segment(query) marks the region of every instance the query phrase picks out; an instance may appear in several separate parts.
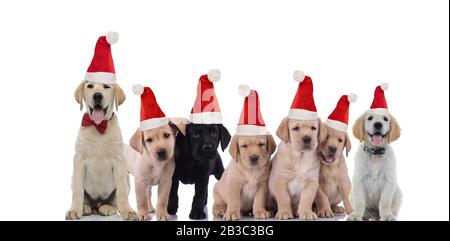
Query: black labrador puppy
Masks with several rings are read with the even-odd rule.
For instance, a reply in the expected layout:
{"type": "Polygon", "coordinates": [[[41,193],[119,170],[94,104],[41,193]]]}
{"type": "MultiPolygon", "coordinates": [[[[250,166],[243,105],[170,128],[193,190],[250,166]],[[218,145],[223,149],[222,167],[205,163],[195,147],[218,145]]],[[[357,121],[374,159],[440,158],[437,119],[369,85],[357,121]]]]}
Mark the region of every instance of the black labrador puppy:
{"type": "Polygon", "coordinates": [[[195,184],[195,194],[193,198],[191,211],[189,215],[190,219],[205,219],[206,215],[203,210],[207,202],[209,177],[212,173],[218,181],[223,173],[224,169],[223,164],[217,149],[220,142],[222,151],[224,151],[230,142],[231,137],[227,129],[221,124],[191,124],[186,125],[186,136],[178,134],[176,138],[175,149],[175,159],[176,165],[172,180],[172,185],[169,198],[168,209],[168,213],[172,215],[176,214],[178,207],[178,191],[179,181],[185,184],[195,184]]]}

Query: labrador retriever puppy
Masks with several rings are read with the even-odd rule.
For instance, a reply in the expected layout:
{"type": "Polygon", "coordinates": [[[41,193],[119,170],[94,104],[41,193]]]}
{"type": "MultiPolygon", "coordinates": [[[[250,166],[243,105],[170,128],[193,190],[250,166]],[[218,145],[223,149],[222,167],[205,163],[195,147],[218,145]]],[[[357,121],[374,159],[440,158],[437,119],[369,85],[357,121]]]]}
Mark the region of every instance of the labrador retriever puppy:
{"type": "Polygon", "coordinates": [[[362,142],[357,151],[355,158],[355,163],[353,181],[353,188],[351,194],[351,200],[354,211],[348,216],[347,220],[367,220],[372,219],[386,221],[396,220],[400,208],[402,196],[401,191],[397,183],[396,160],[393,150],[390,144],[395,141],[400,137],[400,127],[396,119],[390,113],[382,114],[375,114],[366,112],[358,118],[353,127],[353,133],[356,138],[362,142]]]}
{"type": "Polygon", "coordinates": [[[343,152],[345,147],[346,157],[351,149],[351,144],[347,133],[334,129],[326,125],[327,135],[325,142],[321,143],[319,147],[319,155],[321,163],[319,178],[319,185],[315,201],[316,208],[318,217],[333,217],[335,213],[341,213],[345,212],[349,214],[353,211],[349,199],[351,184],[343,152]],[[343,201],[344,207],[338,206],[338,204],[343,201]]]}
{"type": "Polygon", "coordinates": [[[262,219],[268,218],[272,215],[266,208],[266,200],[268,197],[268,180],[271,166],[270,161],[270,157],[275,152],[276,146],[272,135],[250,136],[241,136],[235,135],[232,139],[229,150],[230,154],[233,159],[224,172],[221,178],[214,186],[214,197],[213,214],[217,217],[222,217],[226,220],[239,220],[242,214],[252,213],[255,218],[262,219]]]}
{"type": "Polygon", "coordinates": [[[87,110],[85,114],[77,137],[73,167],[72,186],[73,195],[71,208],[66,212],[66,219],[78,219],[85,215],[89,215],[97,212],[102,215],[112,215],[118,210],[123,219],[128,220],[133,220],[137,219],[136,213],[130,206],[128,201],[129,185],[129,177],[127,172],[123,149],[121,132],[117,117],[114,113],[114,104],[118,108],[125,100],[125,96],[121,88],[116,84],[103,84],[86,81],[82,81],[77,88],[75,92],[75,98],[82,111],[85,102],[87,110]]]}
{"type": "Polygon", "coordinates": [[[186,135],[177,135],[175,143],[175,161],[176,165],[172,181],[172,185],[169,198],[168,213],[172,215],[176,214],[178,207],[178,191],[179,181],[185,184],[195,184],[195,194],[192,203],[192,207],[189,216],[192,219],[202,219],[207,218],[204,209],[207,203],[209,176],[214,175],[218,180],[221,178],[224,168],[219,154],[217,150],[219,143],[223,152],[230,142],[231,137],[227,129],[221,124],[195,124],[191,123],[186,125],[186,135]]]}
{"type": "Polygon", "coordinates": [[[296,120],[285,117],[280,124],[276,133],[278,137],[282,140],[278,146],[278,149],[272,161],[272,168],[269,180],[269,189],[271,194],[275,199],[277,207],[277,212],[275,216],[278,219],[289,219],[297,216],[301,219],[311,220],[317,218],[317,215],[312,211],[312,207],[319,184],[320,159],[318,155],[317,149],[320,143],[325,141],[327,134],[325,126],[319,119],[313,120],[296,120]]]}
{"type": "Polygon", "coordinates": [[[134,177],[138,216],[139,220],[150,220],[150,213],[155,211],[151,202],[151,187],[158,185],[158,200],[156,208],[156,216],[157,220],[162,220],[167,221],[170,217],[167,211],[168,198],[171,186],[173,173],[175,168],[174,150],[175,144],[175,137],[178,131],[184,134],[187,120],[181,119],[169,118],[169,124],[153,129],[142,131],[139,127],[130,140],[130,146],[125,145],[125,150],[128,170],[134,177]]]}

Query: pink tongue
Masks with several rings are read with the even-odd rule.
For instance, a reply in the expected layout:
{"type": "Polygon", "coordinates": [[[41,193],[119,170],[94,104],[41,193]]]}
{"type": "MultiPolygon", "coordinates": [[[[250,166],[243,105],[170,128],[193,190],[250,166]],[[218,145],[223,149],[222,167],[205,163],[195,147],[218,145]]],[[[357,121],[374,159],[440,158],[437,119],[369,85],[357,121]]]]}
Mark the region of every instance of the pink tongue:
{"type": "Polygon", "coordinates": [[[333,155],[329,155],[327,156],[326,157],[326,161],[330,163],[334,161],[334,156],[333,155]]]}
{"type": "Polygon", "coordinates": [[[383,139],[382,135],[376,134],[375,133],[372,137],[372,143],[375,145],[381,145],[383,140],[383,139]]]}
{"type": "Polygon", "coordinates": [[[92,114],[92,118],[96,125],[100,124],[104,119],[104,114],[103,110],[94,110],[92,114]]]}

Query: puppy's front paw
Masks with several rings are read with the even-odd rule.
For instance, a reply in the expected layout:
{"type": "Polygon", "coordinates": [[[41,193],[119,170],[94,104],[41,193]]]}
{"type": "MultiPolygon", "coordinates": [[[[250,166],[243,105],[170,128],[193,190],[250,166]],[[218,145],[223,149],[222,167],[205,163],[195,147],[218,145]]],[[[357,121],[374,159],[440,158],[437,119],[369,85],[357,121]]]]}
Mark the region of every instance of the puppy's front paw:
{"type": "Polygon", "coordinates": [[[282,220],[292,219],[294,217],[292,211],[290,210],[278,210],[278,211],[275,216],[275,218],[282,220]]]}
{"type": "Polygon", "coordinates": [[[226,210],[226,206],[224,205],[220,205],[214,204],[213,207],[213,215],[216,217],[223,217],[224,213],[225,215],[226,210]]]}
{"type": "Polygon", "coordinates": [[[146,211],[138,211],[137,214],[137,220],[140,221],[146,221],[151,219],[150,217],[150,213],[146,211]]]}
{"type": "Polygon", "coordinates": [[[317,219],[317,217],[316,213],[315,213],[311,210],[309,209],[305,209],[307,210],[300,210],[298,213],[300,219],[303,220],[313,220],[317,219]]]}
{"type": "Polygon", "coordinates": [[[347,221],[362,221],[362,215],[358,215],[353,213],[347,216],[347,221]]]}
{"type": "Polygon", "coordinates": [[[224,215],[223,216],[224,220],[227,221],[235,221],[240,219],[241,217],[239,209],[238,211],[226,211],[224,215]]]}
{"type": "Polygon", "coordinates": [[[333,212],[336,213],[343,213],[345,212],[345,208],[341,206],[336,206],[332,208],[333,212]]]}
{"type": "Polygon", "coordinates": [[[77,210],[71,209],[67,211],[65,215],[66,220],[71,220],[80,219],[82,216],[83,210],[77,210]]]}
{"type": "Polygon", "coordinates": [[[264,210],[257,210],[253,212],[254,217],[257,219],[266,219],[271,217],[272,215],[273,214],[269,211],[267,211],[263,209],[264,210]]]}
{"type": "Polygon", "coordinates": [[[157,210],[156,213],[156,219],[159,221],[168,221],[170,219],[170,215],[167,213],[168,212],[164,210],[164,211],[157,210]]]}
{"type": "Polygon", "coordinates": [[[176,215],[177,211],[178,208],[176,207],[171,207],[169,206],[167,210],[170,215],[176,215]]]}
{"type": "Polygon", "coordinates": [[[194,220],[204,219],[206,218],[206,214],[202,211],[204,210],[196,210],[192,209],[189,215],[190,220],[191,219],[196,219],[194,220]]]}
{"type": "Polygon", "coordinates": [[[92,210],[90,206],[85,204],[83,204],[83,210],[82,214],[83,216],[87,216],[92,214],[92,210]]]}
{"type": "Polygon", "coordinates": [[[380,221],[395,221],[396,219],[396,217],[392,214],[387,214],[389,215],[385,215],[380,217],[380,221]]]}
{"type": "Polygon", "coordinates": [[[113,207],[110,205],[104,204],[106,205],[102,205],[98,210],[100,215],[105,216],[109,216],[113,215],[116,211],[115,211],[114,207],[113,207]]]}
{"type": "Polygon", "coordinates": [[[329,207],[327,208],[322,208],[318,210],[317,215],[318,217],[325,218],[330,218],[334,216],[333,211],[329,207]]]}
{"type": "Polygon", "coordinates": [[[124,220],[134,221],[138,220],[138,216],[136,212],[134,210],[130,209],[129,210],[121,211],[120,214],[124,220]]]}

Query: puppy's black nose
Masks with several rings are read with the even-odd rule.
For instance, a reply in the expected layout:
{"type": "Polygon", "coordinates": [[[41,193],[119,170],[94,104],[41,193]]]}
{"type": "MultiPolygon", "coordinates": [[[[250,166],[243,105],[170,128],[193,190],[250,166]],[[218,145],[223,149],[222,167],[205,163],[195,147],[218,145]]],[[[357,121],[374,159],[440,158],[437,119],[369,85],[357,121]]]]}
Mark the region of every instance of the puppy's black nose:
{"type": "Polygon", "coordinates": [[[214,148],[212,144],[206,144],[202,146],[202,150],[206,152],[210,152],[213,151],[214,148]]]}
{"type": "Polygon", "coordinates": [[[259,157],[258,155],[254,154],[253,156],[252,154],[249,158],[250,160],[252,165],[256,165],[258,163],[259,157]]]}
{"type": "Polygon", "coordinates": [[[384,125],[380,122],[375,122],[373,126],[374,126],[375,129],[381,129],[383,126],[384,125]]]}
{"type": "Polygon", "coordinates": [[[103,100],[103,95],[100,93],[94,93],[93,98],[93,100],[97,103],[101,102],[102,98],[103,100]]]}
{"type": "Polygon", "coordinates": [[[160,160],[165,160],[167,157],[167,153],[166,149],[160,148],[162,149],[158,149],[156,152],[157,155],[160,160]]]}
{"type": "Polygon", "coordinates": [[[328,147],[330,154],[335,154],[337,150],[338,149],[334,146],[329,146],[329,149],[328,147]]]}
{"type": "Polygon", "coordinates": [[[302,139],[303,143],[306,144],[310,144],[311,140],[311,137],[309,136],[304,136],[302,139]]]}

